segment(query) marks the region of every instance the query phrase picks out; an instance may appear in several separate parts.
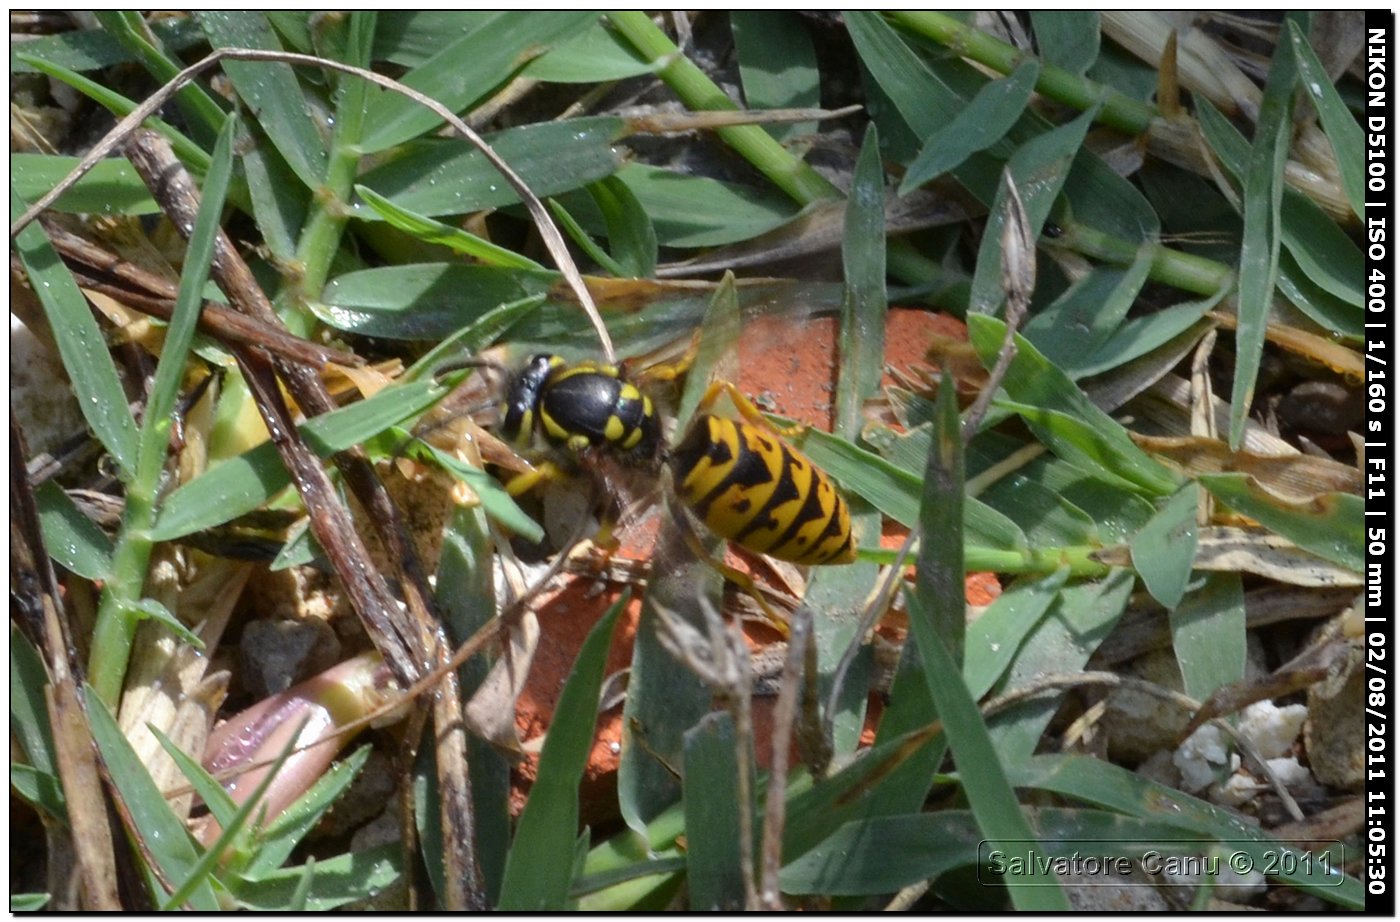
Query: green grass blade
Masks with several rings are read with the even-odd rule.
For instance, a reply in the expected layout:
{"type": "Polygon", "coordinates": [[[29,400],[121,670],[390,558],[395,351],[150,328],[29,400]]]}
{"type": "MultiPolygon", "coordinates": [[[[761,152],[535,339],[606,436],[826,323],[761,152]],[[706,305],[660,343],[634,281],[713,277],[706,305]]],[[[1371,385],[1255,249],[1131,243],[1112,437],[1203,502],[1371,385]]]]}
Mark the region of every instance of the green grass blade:
{"type": "Polygon", "coordinates": [[[909,164],[898,191],[904,195],[932,179],[958,167],[972,154],[987,149],[1001,140],[1020,118],[1031,96],[1040,71],[1039,63],[1032,59],[1024,63],[1006,78],[987,83],[964,109],[945,126],[937,129],[926,137],[917,157],[909,164]]]}
{"type": "MultiPolygon", "coordinates": [[[[1037,432],[1043,440],[1057,440],[1061,445],[1082,450],[1106,465],[1113,474],[1152,494],[1167,495],[1175,491],[1180,480],[1137,447],[1120,424],[1093,404],[1067,375],[1042,355],[1028,342],[1018,336],[1016,354],[1002,385],[1014,402],[1029,408],[1038,408],[1047,426],[1037,432]]],[[[994,318],[971,314],[968,318],[969,338],[985,365],[992,367],[1003,336],[1004,325],[994,318]]]]}
{"type": "Polygon", "coordinates": [[[559,910],[567,904],[572,876],[579,815],[578,789],[593,738],[599,694],[613,628],[626,603],[625,595],[591,630],[560,695],[540,757],[538,773],[518,825],[506,866],[498,908],[505,910],[559,910]]]}
{"type": "Polygon", "coordinates": [[[204,300],[204,291],[219,234],[224,201],[232,171],[232,141],[237,120],[229,116],[220,130],[203,188],[195,223],[189,234],[189,244],[172,317],[166,328],[159,361],[147,400],[140,441],[141,469],[150,472],[146,478],[153,494],[158,485],[158,472],[168,450],[174,412],[185,376],[186,362],[204,300]]]}
{"type": "Polygon", "coordinates": [[[1165,502],[1151,520],[1133,539],[1131,549],[1133,564],[1149,593],[1169,611],[1175,608],[1186,592],[1197,547],[1197,519],[1200,497],[1199,488],[1194,484],[1187,484],[1165,502]]]}
{"type": "MultiPolygon", "coordinates": [[[[937,635],[916,594],[909,597],[911,633],[916,638],[926,666],[925,677],[945,730],[956,764],[969,766],[961,778],[983,839],[1019,843],[1026,850],[1042,854],[1016,798],[976,705],[962,681],[960,671],[944,643],[937,635]]],[[[1052,881],[1031,879],[1006,882],[1014,905],[1020,911],[1048,911],[1069,909],[1064,894],[1052,881]]]]}
{"type": "Polygon", "coordinates": [[[497,308],[547,294],[560,277],[553,272],[443,263],[382,266],[345,273],[332,280],[325,288],[321,303],[310,305],[319,319],[335,328],[364,335],[403,340],[437,340],[481,319],[497,308]]]}
{"type": "Polygon", "coordinates": [[[835,433],[851,441],[859,436],[863,402],[877,393],[883,368],[885,319],[888,307],[885,289],[884,177],[879,152],[879,135],[873,124],[867,129],[857,162],[845,216],[842,248],[845,288],[841,309],[838,348],[839,369],[836,394],[835,433]]]}
{"type": "MultiPolygon", "coordinates": [[[[483,154],[463,139],[421,140],[407,144],[397,156],[369,170],[358,180],[402,208],[426,216],[458,214],[519,203],[519,196],[483,154]]],[[[555,196],[613,174],[622,164],[614,145],[623,135],[626,123],[615,117],[592,117],[516,127],[486,136],[485,141],[516,171],[539,197],[555,196]]]]}
{"type": "Polygon", "coordinates": [[[1013,661],[1017,652],[1057,599],[1068,577],[1068,571],[1062,569],[1039,579],[1018,581],[1004,591],[966,630],[963,675],[970,694],[978,700],[996,684],[1013,661]]]}
{"type": "Polygon", "coordinates": [[[705,636],[701,607],[721,605],[722,579],[712,566],[691,553],[677,532],[679,525],[666,514],[652,561],[652,575],[643,600],[631,661],[627,697],[623,710],[623,729],[617,787],[620,814],[637,842],[645,841],[648,825],[679,799],[681,791],[672,767],[683,760],[684,734],[712,708],[713,690],[664,646],[659,635],[662,617],[677,618],[705,636]]]}
{"type": "Polygon", "coordinates": [[[1087,10],[1032,10],[1029,15],[1035,33],[1036,45],[1044,57],[1045,63],[1082,77],[1098,58],[1100,46],[1100,23],[1097,11],[1087,10]]]}
{"type": "Polygon", "coordinates": [[[1021,332],[1048,359],[1077,380],[1085,375],[1079,363],[1097,353],[1104,343],[1122,329],[1124,321],[1147,280],[1152,261],[1153,247],[1144,243],[1132,264],[1127,267],[1104,265],[1096,266],[1047,306],[1039,310],[1023,326],[1021,332]]]}
{"type": "Polygon", "coordinates": [[[1117,368],[1152,352],[1188,330],[1218,304],[1228,291],[1223,288],[1211,296],[1203,299],[1181,303],[1155,312],[1149,315],[1125,320],[1089,355],[1079,357],[1073,364],[1078,377],[1090,377],[1117,368]]]}
{"type": "Polygon", "coordinates": [[[1362,129],[1349,110],[1296,22],[1290,20],[1286,25],[1288,39],[1292,44],[1303,88],[1310,96],[1317,110],[1323,129],[1331,144],[1344,191],[1357,218],[1362,219],[1365,199],[1364,148],[1362,129]]]}
{"type": "MultiPolygon", "coordinates": [[[[94,15],[105,30],[115,38],[151,75],[158,84],[169,83],[183,68],[183,64],[170,58],[159,45],[160,39],[140,14],[133,11],[96,11],[94,15]]],[[[176,102],[196,137],[206,144],[211,142],[217,135],[227,116],[215,100],[197,83],[188,83],[176,93],[176,102]]]]}
{"type": "MultiPolygon", "coordinates": [[[[30,40],[11,43],[10,74],[33,73],[36,69],[24,62],[19,51],[33,58],[38,58],[75,72],[95,71],[133,60],[133,54],[103,29],[78,29],[55,34],[26,36],[30,40]]],[[[172,51],[185,51],[203,41],[203,36],[191,19],[182,18],[156,21],[148,24],[151,30],[164,47],[172,51]]]]}
{"type": "Polygon", "coordinates": [[[198,759],[186,753],[155,725],[151,724],[148,728],[162,747],[189,781],[193,791],[205,804],[214,820],[225,830],[236,826],[239,807],[227,790],[206,770],[198,759]]]}
{"type": "Polygon", "coordinates": [[[1318,284],[1312,279],[1294,257],[1292,251],[1284,251],[1280,256],[1279,290],[1291,303],[1325,330],[1357,342],[1363,340],[1365,316],[1354,304],[1338,298],[1318,284]]]}
{"type": "MultiPolygon", "coordinates": [[[[952,375],[945,371],[940,381],[932,426],[932,443],[925,465],[918,523],[920,538],[913,596],[923,613],[917,630],[913,608],[910,612],[911,636],[917,636],[919,653],[927,668],[934,669],[937,656],[949,656],[955,665],[953,676],[961,677],[966,619],[963,548],[963,507],[966,492],[963,443],[957,413],[952,375]],[[928,649],[934,643],[939,650],[928,649]]],[[[931,679],[929,688],[936,706],[947,689],[936,688],[931,679]]]]}
{"type": "MultiPolygon", "coordinates": [[[[820,106],[820,74],[817,56],[811,37],[800,15],[795,11],[759,10],[732,10],[729,17],[745,100],[749,109],[815,108],[820,106]]],[[[815,133],[818,122],[801,122],[765,126],[765,130],[780,141],[815,133]]]]}
{"type": "MultiPolygon", "coordinates": [[[[884,514],[907,526],[911,526],[917,521],[923,485],[921,477],[851,443],[817,430],[808,430],[798,444],[813,462],[836,478],[845,490],[868,501],[884,514]]],[[[1028,546],[1025,534],[1011,519],[974,498],[967,498],[964,526],[969,543],[999,549],[1020,549],[1028,546]]]]}
{"type": "MultiPolygon", "coordinates": [[[[709,714],[685,734],[682,786],[685,812],[687,878],[691,909],[697,911],[737,911],[743,908],[745,899],[739,846],[740,822],[737,788],[736,739],[732,718],[726,712],[709,714]]],[[[757,805],[752,803],[748,816],[757,817],[757,805]]],[[[751,779],[749,791],[756,789],[751,779]]],[[[754,765],[750,754],[749,766],[754,765]]]]}
{"type": "MultiPolygon", "coordinates": [[[[1048,616],[1042,619],[1022,644],[1010,668],[993,691],[997,694],[1034,682],[1047,673],[1071,673],[1081,669],[1116,624],[1125,610],[1135,584],[1131,571],[1120,569],[1099,580],[1068,585],[1062,589],[1048,616]]],[[[1015,766],[1032,754],[1061,703],[1061,695],[1041,697],[993,718],[989,729],[1004,766],[1015,766]]]]}
{"type": "Polygon", "coordinates": [[[403,208],[363,185],[356,185],[355,191],[363,201],[388,223],[422,241],[443,246],[476,259],[489,266],[542,271],[548,271],[543,265],[529,258],[497,245],[465,230],[445,224],[403,208]]]}
{"type": "Polygon", "coordinates": [[[46,546],[53,559],[70,571],[91,580],[105,580],[110,574],[113,545],[111,539],[85,515],[56,483],[49,480],[34,491],[46,546]]]}
{"type": "MultiPolygon", "coordinates": [[[[1285,187],[1282,196],[1279,233],[1283,246],[1312,284],[1349,307],[1351,324],[1359,324],[1363,297],[1361,286],[1363,259],[1358,247],[1314,202],[1295,190],[1285,187]]],[[[1201,101],[1199,122],[1205,137],[1226,171],[1239,182],[1245,174],[1251,154],[1249,146],[1238,130],[1206,101],[1201,101]]],[[[1333,328],[1343,320],[1324,323],[1333,328]]]]}
{"type": "Polygon", "coordinates": [[[627,43],[601,22],[594,22],[581,33],[560,42],[527,64],[522,72],[522,76],[536,80],[555,83],[602,83],[634,77],[654,72],[654,66],[643,58],[627,43]]]}
{"type": "Polygon", "coordinates": [[[779,227],[793,218],[797,211],[790,201],[769,191],[703,177],[686,175],[638,163],[630,163],[619,170],[618,175],[637,198],[652,221],[661,245],[679,248],[718,246],[750,239],[779,227]]]}
{"type": "MultiPolygon", "coordinates": [[[[171,810],[165,799],[96,692],[90,687],[86,691],[87,710],[93,737],[98,746],[112,782],[120,792],[132,825],[143,836],[149,856],[158,865],[166,881],[194,880],[192,875],[200,865],[200,855],[183,823],[171,810]]],[[[203,878],[191,886],[186,905],[198,911],[218,911],[221,907],[209,881],[203,878]]],[[[160,902],[164,902],[164,894],[151,894],[160,902]]]]}
{"type": "MultiPolygon", "coordinates": [[[[445,46],[400,78],[401,82],[457,112],[466,111],[494,91],[529,60],[540,55],[556,43],[579,33],[598,17],[587,11],[554,11],[523,15],[513,12],[500,12],[467,34],[445,46]]],[[[385,91],[376,98],[367,112],[366,123],[369,127],[362,142],[364,153],[372,154],[433,131],[442,124],[441,119],[420,104],[400,94],[385,91]]]]}
{"type": "Polygon", "coordinates": [[[296,260],[297,239],[306,223],[311,210],[312,191],[301,182],[274,145],[264,142],[260,136],[250,132],[241,159],[248,189],[251,212],[262,235],[262,241],[274,258],[290,263],[296,260]]]}
{"type": "MultiPolygon", "coordinates": [[[[1032,236],[1038,236],[1067,178],[1099,109],[1095,105],[1070,122],[1045,132],[1018,146],[1006,165],[1019,189],[1032,236]]],[[[1004,184],[999,183],[990,210],[988,221],[979,248],[969,304],[969,313],[991,314],[996,312],[1004,299],[1002,280],[1002,229],[1007,212],[1004,184]]]]}
{"type": "MultiPolygon", "coordinates": [[[[41,303],[82,412],[92,431],[116,463],[124,479],[131,478],[136,468],[138,433],[123,388],[101,330],[71,274],[54,251],[40,225],[32,222],[14,239],[14,247],[26,271],[31,287],[41,303]]],[[[12,189],[12,221],[25,210],[26,204],[12,189]]]]}
{"type": "Polygon", "coordinates": [[[981,492],[979,498],[1017,524],[1024,531],[1029,547],[1091,546],[1104,544],[1093,516],[1073,503],[1069,498],[1037,481],[1033,475],[1042,468],[1034,464],[997,481],[981,492]]]}
{"type": "Polygon", "coordinates": [[[19,750],[11,766],[11,784],[15,785],[15,771],[23,760],[34,773],[25,784],[25,798],[45,810],[54,821],[66,825],[66,808],[58,773],[57,758],[48,715],[45,690],[50,684],[47,671],[38,653],[12,619],[10,631],[9,681],[10,693],[10,729],[19,750]]]}
{"type": "MultiPolygon", "coordinates": [[[[328,158],[325,134],[331,129],[316,116],[320,105],[305,94],[293,68],[288,64],[273,62],[224,61],[223,67],[245,105],[255,114],[257,122],[301,181],[310,189],[316,189],[325,181],[328,158]]],[[[195,14],[213,47],[233,47],[281,51],[282,46],[263,13],[252,11],[220,11],[195,14]]]]}
{"type": "Polygon", "coordinates": [[[605,219],[612,258],[621,270],[620,277],[650,278],[655,275],[657,260],[657,236],[650,217],[628,185],[614,175],[590,184],[587,188],[605,219]]]}
{"type": "MultiPolygon", "coordinates": [[[[961,525],[964,488],[962,439],[951,375],[945,374],[939,392],[934,434],[935,446],[929,455],[920,530],[927,538],[921,543],[915,587],[908,595],[910,636],[916,641],[928,689],[957,765],[977,768],[963,773],[963,787],[980,830],[987,839],[1024,842],[1026,850],[1040,852],[1007,779],[976,703],[963,681],[961,665],[965,625],[961,525]]],[[[1067,899],[1053,881],[1006,881],[1014,905],[1021,910],[1068,909],[1067,899]]]]}
{"type": "Polygon", "coordinates": [[[377,22],[372,49],[372,59],[387,60],[403,68],[416,68],[462,36],[478,29],[495,18],[495,12],[487,10],[424,10],[400,10],[382,9],[377,12],[377,22]]]}
{"type": "MultiPolygon", "coordinates": [[[[120,118],[129,114],[138,107],[136,103],[103,85],[80,74],[42,60],[19,54],[19,58],[37,70],[76,89],[106,108],[120,118]]],[[[144,122],[144,126],[156,131],[169,140],[177,157],[197,176],[202,176],[208,169],[208,154],[201,147],[161,119],[152,117],[144,122]]]]}
{"type": "Polygon", "coordinates": [[[1202,702],[1218,689],[1245,678],[1246,660],[1246,623],[1241,577],[1240,573],[1205,573],[1200,580],[1169,613],[1173,647],[1183,679],[1183,691],[1191,697],[1202,702]]]}
{"type": "MultiPolygon", "coordinates": [[[[67,213],[113,215],[142,215],[160,212],[158,207],[128,161],[115,158],[101,161],[53,204],[52,210],[67,213]]],[[[11,153],[10,174],[14,190],[26,201],[36,200],[55,186],[77,166],[79,158],[66,156],[19,153],[11,153]]]]}
{"type": "Polygon", "coordinates": [[[372,752],[371,746],[365,745],[338,761],[300,797],[262,831],[258,850],[243,873],[252,880],[271,873],[281,866],[360,773],[372,752]]]}
{"type": "MultiPolygon", "coordinates": [[[[220,463],[199,477],[173,491],[164,501],[151,536],[156,541],[171,540],[230,520],[259,507],[291,482],[273,445],[265,443],[220,463]]],[[[441,388],[430,382],[419,382],[386,389],[376,396],[310,420],[299,427],[309,444],[322,457],[359,443],[424,410],[442,396],[441,388]]]]}
{"type": "Polygon", "coordinates": [[[1262,101],[1256,131],[1244,175],[1243,194],[1244,231],[1241,246],[1237,307],[1236,362],[1231,395],[1229,445],[1238,450],[1252,405],[1271,304],[1277,284],[1280,242],[1280,213],[1292,110],[1291,97],[1298,76],[1291,43],[1283,42],[1276,47],[1262,101]]]}
{"type": "Polygon", "coordinates": [[[289,912],[299,899],[308,911],[330,911],[351,902],[366,900],[395,882],[402,875],[403,848],[400,842],[386,844],[308,862],[304,866],[273,872],[252,880],[230,879],[227,883],[241,905],[250,910],[266,912],[289,912]]]}
{"type": "Polygon", "coordinates": [[[571,213],[556,199],[551,198],[546,201],[554,218],[579,248],[605,272],[615,277],[622,278],[627,277],[627,271],[609,255],[597,242],[593,240],[571,213]]]}

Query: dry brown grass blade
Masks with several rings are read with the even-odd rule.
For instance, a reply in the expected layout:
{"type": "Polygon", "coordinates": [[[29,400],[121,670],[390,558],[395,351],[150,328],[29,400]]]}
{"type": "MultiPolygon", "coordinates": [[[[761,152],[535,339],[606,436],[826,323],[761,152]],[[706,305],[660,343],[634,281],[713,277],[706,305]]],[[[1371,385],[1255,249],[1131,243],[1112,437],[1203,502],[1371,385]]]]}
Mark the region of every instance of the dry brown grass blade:
{"type": "Polygon", "coordinates": [[[51,680],[45,695],[58,770],[68,811],[68,831],[69,841],[79,879],[75,888],[65,881],[50,890],[58,899],[75,889],[79,900],[75,906],[64,901],[54,909],[120,910],[114,843],[100,777],[98,752],[87,721],[85,699],[78,689],[81,673],[70,655],[74,648],[62,612],[62,597],[43,538],[37,506],[26,475],[24,438],[12,415],[10,424],[11,570],[12,599],[17,609],[32,616],[24,621],[43,658],[51,680]]]}
{"type": "MultiPolygon", "coordinates": [[[[51,222],[43,221],[50,242],[64,259],[81,287],[103,293],[134,309],[166,321],[172,317],[177,291],[176,285],[51,222]]],[[[232,310],[216,302],[205,301],[201,309],[198,330],[225,344],[259,347],[286,360],[320,369],[331,363],[352,367],[365,364],[364,359],[350,352],[319,345],[232,310]]]]}
{"type": "Polygon", "coordinates": [[[468,726],[480,737],[490,742],[507,757],[516,760],[524,756],[515,718],[519,696],[523,692],[540,638],[539,623],[533,612],[526,610],[518,621],[508,629],[505,648],[467,704],[464,717],[468,726]]]}
{"type": "MultiPolygon", "coordinates": [[[[1197,552],[1192,564],[1193,569],[1217,572],[1249,573],[1289,585],[1310,588],[1353,588],[1361,585],[1362,577],[1358,572],[1323,559],[1300,548],[1290,540],[1262,529],[1230,526],[1205,526],[1198,530],[1197,552]]],[[[1130,567],[1131,560],[1126,546],[1115,546],[1096,553],[1094,559],[1109,566],[1130,567]]]]}
{"type": "Polygon", "coordinates": [[[1002,184],[1006,193],[1003,205],[1006,211],[1002,228],[1001,286],[1005,295],[1005,333],[996,362],[989,375],[987,382],[964,417],[962,433],[965,446],[977,432],[995,394],[1016,355],[1015,336],[1027,312],[1036,277],[1036,241],[1013,177],[1008,167],[1003,171],[1002,184]]]}
{"type": "Polygon", "coordinates": [[[1275,455],[1244,451],[1231,451],[1225,442],[1212,438],[1182,437],[1160,437],[1132,435],[1134,442],[1151,454],[1191,477],[1207,474],[1237,472],[1252,475],[1262,488],[1279,497],[1297,502],[1305,501],[1329,492],[1361,493],[1363,482],[1361,472],[1354,467],[1327,458],[1300,454],[1275,455]]]}
{"type": "MultiPolygon", "coordinates": [[[[1344,377],[1348,382],[1359,383],[1364,379],[1363,359],[1359,353],[1325,337],[1298,328],[1270,322],[1266,325],[1265,336],[1267,341],[1280,348],[1321,364],[1344,377]]],[[[1232,312],[1211,311],[1209,316],[1223,327],[1232,330],[1237,327],[1237,319],[1232,312]]]]}
{"type": "MultiPolygon", "coordinates": [[[[442,895],[443,908],[449,911],[483,912],[490,909],[478,854],[475,815],[473,808],[467,761],[467,741],[458,676],[454,670],[444,673],[433,702],[434,726],[439,728],[435,753],[437,766],[439,817],[443,851],[445,891],[442,895]]],[[[404,811],[404,826],[411,827],[411,812],[404,811]]],[[[443,644],[439,649],[439,660],[446,660],[446,648],[443,644]]],[[[404,784],[405,797],[411,796],[412,786],[404,784]]]]}

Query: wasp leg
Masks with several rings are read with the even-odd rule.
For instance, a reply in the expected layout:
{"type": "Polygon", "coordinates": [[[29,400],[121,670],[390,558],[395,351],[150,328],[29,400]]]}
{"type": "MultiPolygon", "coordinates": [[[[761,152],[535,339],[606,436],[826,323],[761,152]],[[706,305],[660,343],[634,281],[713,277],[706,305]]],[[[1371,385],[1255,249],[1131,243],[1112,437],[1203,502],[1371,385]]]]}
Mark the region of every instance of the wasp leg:
{"type": "Polygon", "coordinates": [[[704,545],[692,524],[688,513],[677,507],[673,499],[668,495],[667,502],[671,515],[678,525],[682,538],[693,554],[747,594],[760,608],[763,622],[774,629],[785,639],[789,636],[790,631],[787,619],[779,615],[769,602],[765,599],[750,575],[734,568],[715,558],[704,545]]]}
{"type": "Polygon", "coordinates": [[[517,474],[509,479],[505,486],[507,492],[511,497],[521,496],[545,482],[567,479],[567,475],[562,468],[550,461],[544,461],[533,466],[531,470],[517,474]]]}
{"type": "Polygon", "coordinates": [[[673,382],[689,371],[694,364],[699,350],[699,333],[692,336],[679,356],[669,360],[664,356],[674,353],[675,345],[664,346],[645,356],[641,356],[623,363],[625,367],[639,364],[640,368],[631,377],[637,384],[673,382]]]}
{"type": "Polygon", "coordinates": [[[707,412],[718,399],[721,394],[727,394],[739,414],[748,422],[789,439],[800,434],[807,428],[800,424],[784,427],[776,425],[767,418],[760,409],[731,382],[723,380],[716,380],[711,382],[698,404],[698,411],[707,412]]]}

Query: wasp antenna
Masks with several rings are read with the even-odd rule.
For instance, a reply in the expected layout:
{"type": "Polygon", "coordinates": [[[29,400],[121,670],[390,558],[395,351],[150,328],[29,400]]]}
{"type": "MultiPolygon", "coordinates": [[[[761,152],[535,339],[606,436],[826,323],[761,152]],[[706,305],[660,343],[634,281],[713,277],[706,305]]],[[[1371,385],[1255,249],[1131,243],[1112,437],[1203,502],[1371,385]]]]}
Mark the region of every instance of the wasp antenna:
{"type": "Polygon", "coordinates": [[[436,376],[470,368],[481,368],[488,369],[503,375],[509,374],[510,370],[507,366],[497,360],[478,357],[465,357],[459,359],[455,359],[445,362],[434,369],[433,374],[436,376]]]}

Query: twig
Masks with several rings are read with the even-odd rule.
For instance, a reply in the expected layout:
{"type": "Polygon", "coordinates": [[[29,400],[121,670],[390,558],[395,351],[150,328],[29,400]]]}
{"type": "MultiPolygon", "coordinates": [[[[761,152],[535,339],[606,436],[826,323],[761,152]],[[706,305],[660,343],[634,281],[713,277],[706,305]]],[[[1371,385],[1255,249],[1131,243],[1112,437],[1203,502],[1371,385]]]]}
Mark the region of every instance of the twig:
{"type": "MultiPolygon", "coordinates": [[[[781,865],[782,837],[785,822],[787,769],[793,724],[797,709],[799,690],[804,681],[803,666],[812,627],[811,612],[804,605],[794,613],[782,680],[774,710],[769,781],[765,796],[765,809],[761,882],[759,891],[760,909],[778,911],[784,909],[778,878],[781,865]]],[[[813,675],[805,677],[809,682],[817,678],[813,675]]]]}

